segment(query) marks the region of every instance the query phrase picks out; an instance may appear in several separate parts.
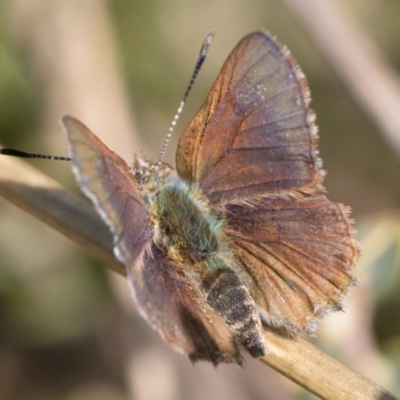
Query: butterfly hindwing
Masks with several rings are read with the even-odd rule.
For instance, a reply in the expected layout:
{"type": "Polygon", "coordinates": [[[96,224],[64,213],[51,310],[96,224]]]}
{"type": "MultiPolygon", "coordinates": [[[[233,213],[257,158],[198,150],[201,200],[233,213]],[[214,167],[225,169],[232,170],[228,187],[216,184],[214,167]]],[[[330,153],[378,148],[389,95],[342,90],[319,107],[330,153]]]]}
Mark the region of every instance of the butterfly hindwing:
{"type": "Polygon", "coordinates": [[[233,362],[241,364],[242,360],[237,341],[228,326],[209,304],[206,299],[199,279],[194,278],[189,268],[174,264],[159,247],[153,245],[149,251],[144,253],[143,257],[131,266],[128,271],[133,294],[139,310],[145,319],[151,324],[154,329],[158,330],[165,341],[178,351],[186,353],[192,361],[201,360],[212,361],[215,365],[221,362],[233,362]]]}
{"type": "Polygon", "coordinates": [[[283,327],[292,332],[298,333],[302,332],[311,333],[316,329],[316,321],[330,312],[342,309],[344,297],[348,288],[353,284],[352,269],[358,254],[357,244],[353,237],[353,228],[347,217],[348,211],[341,205],[328,201],[323,195],[293,199],[278,198],[270,199],[263,199],[250,207],[246,205],[228,205],[227,233],[232,241],[232,248],[245,276],[249,276],[250,291],[261,312],[263,319],[271,325],[283,327]]]}

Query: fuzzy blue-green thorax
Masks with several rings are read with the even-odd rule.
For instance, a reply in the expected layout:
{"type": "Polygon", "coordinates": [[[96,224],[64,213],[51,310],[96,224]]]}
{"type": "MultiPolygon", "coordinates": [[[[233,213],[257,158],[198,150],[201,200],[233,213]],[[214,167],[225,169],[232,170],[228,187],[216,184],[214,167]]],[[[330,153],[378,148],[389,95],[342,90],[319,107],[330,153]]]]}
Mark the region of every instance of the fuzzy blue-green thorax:
{"type": "Polygon", "coordinates": [[[191,265],[202,262],[212,269],[217,267],[222,263],[216,262],[218,256],[229,251],[228,250],[223,232],[223,220],[217,217],[215,212],[211,210],[207,201],[200,193],[196,185],[184,182],[179,178],[174,170],[167,165],[150,164],[145,160],[136,158],[134,170],[143,198],[147,204],[154,231],[155,240],[166,250],[170,258],[178,262],[191,265]]]}

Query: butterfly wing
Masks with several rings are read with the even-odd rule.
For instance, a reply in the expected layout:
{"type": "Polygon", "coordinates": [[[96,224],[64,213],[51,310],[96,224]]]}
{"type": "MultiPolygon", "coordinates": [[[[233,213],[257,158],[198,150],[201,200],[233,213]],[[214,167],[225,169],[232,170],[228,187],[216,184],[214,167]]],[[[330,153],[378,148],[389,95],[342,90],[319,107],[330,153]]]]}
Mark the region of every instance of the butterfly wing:
{"type": "Polygon", "coordinates": [[[143,251],[151,236],[149,217],[139,193],[133,176],[130,169],[123,159],[106,147],[89,129],[76,119],[66,116],[62,120],[68,139],[75,177],[81,189],[93,202],[97,211],[110,228],[114,238],[114,250],[118,258],[128,266],[135,261],[143,251]]]}
{"type": "Polygon", "coordinates": [[[347,216],[349,211],[340,204],[329,202],[324,195],[296,198],[264,198],[251,207],[244,205],[228,205],[227,233],[233,242],[232,249],[244,274],[250,277],[247,281],[254,299],[260,309],[263,320],[274,326],[279,326],[296,333],[304,332],[311,333],[316,330],[316,321],[328,313],[342,309],[344,297],[348,288],[353,284],[352,268],[358,255],[358,246],[353,237],[353,229],[347,216]]]}
{"type": "Polygon", "coordinates": [[[315,320],[334,309],[340,309],[343,296],[353,279],[351,271],[359,253],[347,211],[343,206],[331,202],[325,197],[322,183],[323,173],[316,149],[317,136],[313,113],[308,109],[309,93],[306,81],[294,59],[268,33],[257,31],[243,38],[228,57],[204,104],[186,129],[179,143],[177,158],[177,171],[183,179],[196,182],[211,202],[219,206],[223,205],[226,213],[226,233],[231,241],[241,275],[247,283],[265,321],[276,326],[284,327],[293,332],[312,332],[315,328],[315,320]]]}
{"type": "Polygon", "coordinates": [[[315,149],[316,129],[312,124],[315,116],[308,110],[309,96],[306,82],[293,58],[289,57],[286,50],[265,32],[257,31],[243,38],[234,49],[226,61],[206,100],[183,134],[179,143],[176,162],[179,175],[185,180],[198,182],[202,190],[213,203],[226,203],[269,193],[280,193],[291,190],[310,191],[317,191],[321,190],[318,184],[321,179],[317,154],[315,149]]]}
{"type": "Polygon", "coordinates": [[[145,253],[142,259],[132,265],[128,270],[130,285],[140,312],[153,328],[159,331],[164,340],[176,350],[187,354],[192,361],[201,360],[211,361],[216,365],[221,362],[242,364],[242,359],[237,342],[226,323],[210,306],[202,293],[199,280],[192,277],[189,268],[182,268],[177,264],[173,263],[156,245],[152,245],[151,249],[145,253]]]}
{"type": "Polygon", "coordinates": [[[151,243],[151,229],[147,212],[130,169],[122,159],[108,148],[80,122],[70,117],[64,117],[62,121],[67,133],[74,172],[78,183],[82,190],[93,202],[96,209],[110,228],[114,237],[114,249],[117,256],[127,267],[128,276],[136,306],[144,318],[159,332],[166,342],[178,351],[186,353],[194,361],[202,359],[217,364],[221,362],[233,362],[241,364],[242,360],[238,344],[227,325],[208,304],[199,286],[199,280],[194,278],[188,273],[188,269],[183,269],[176,265],[155,245],[151,243]]]}

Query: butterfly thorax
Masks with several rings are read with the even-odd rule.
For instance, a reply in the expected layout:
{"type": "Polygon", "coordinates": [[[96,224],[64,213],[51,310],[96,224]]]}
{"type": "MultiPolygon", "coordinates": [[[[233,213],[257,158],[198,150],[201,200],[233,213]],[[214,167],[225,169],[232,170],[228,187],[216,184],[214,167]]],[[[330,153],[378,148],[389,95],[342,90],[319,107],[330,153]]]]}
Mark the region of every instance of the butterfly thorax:
{"type": "Polygon", "coordinates": [[[223,218],[218,218],[216,212],[212,210],[206,199],[201,194],[196,184],[184,182],[170,166],[163,163],[159,165],[142,158],[135,158],[134,173],[142,196],[148,208],[153,229],[153,237],[156,244],[164,249],[170,258],[177,262],[188,265],[193,265],[199,263],[209,263],[211,269],[214,264],[219,264],[215,260],[219,258],[227,258],[229,251],[223,231],[223,218]]]}

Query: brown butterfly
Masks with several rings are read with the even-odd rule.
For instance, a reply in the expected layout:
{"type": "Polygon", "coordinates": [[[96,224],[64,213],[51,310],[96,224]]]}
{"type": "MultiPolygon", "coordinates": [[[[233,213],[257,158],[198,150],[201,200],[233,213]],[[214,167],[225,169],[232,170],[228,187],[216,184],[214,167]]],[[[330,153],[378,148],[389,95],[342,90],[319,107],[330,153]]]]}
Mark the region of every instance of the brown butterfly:
{"type": "Polygon", "coordinates": [[[141,314],[173,348],[188,355],[191,360],[207,360],[213,363],[242,363],[240,344],[255,358],[268,352],[263,333],[262,323],[294,333],[314,333],[318,319],[331,312],[342,309],[342,302],[347,290],[353,283],[352,269],[359,253],[347,207],[328,201],[322,183],[324,174],[316,147],[317,135],[313,112],[308,108],[310,97],[306,79],[287,50],[266,32],[256,31],[244,37],[228,57],[206,100],[181,137],[176,156],[176,171],[167,165],[135,158],[133,170],[116,154],[110,150],[80,122],[70,117],[63,118],[69,142],[73,168],[78,183],[112,231],[116,256],[126,265],[134,300],[141,314]]]}

